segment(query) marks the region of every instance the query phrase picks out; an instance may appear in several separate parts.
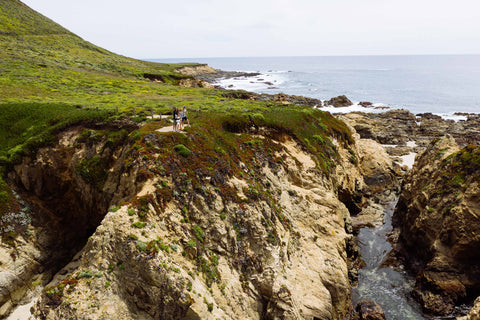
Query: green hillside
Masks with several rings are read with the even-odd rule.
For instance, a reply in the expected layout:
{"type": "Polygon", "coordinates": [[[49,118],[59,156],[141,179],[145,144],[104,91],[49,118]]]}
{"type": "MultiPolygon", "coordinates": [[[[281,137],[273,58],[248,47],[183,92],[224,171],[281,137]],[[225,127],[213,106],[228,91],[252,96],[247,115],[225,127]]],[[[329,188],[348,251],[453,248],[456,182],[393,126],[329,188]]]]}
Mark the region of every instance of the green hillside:
{"type": "Polygon", "coordinates": [[[70,32],[51,20],[37,13],[24,4],[17,0],[2,0],[0,6],[0,34],[21,35],[34,35],[57,34],[66,34],[71,35],[70,32]]]}
{"type": "MultiPolygon", "coordinates": [[[[23,155],[33,152],[39,147],[56,142],[55,133],[68,125],[88,120],[105,121],[126,118],[142,123],[151,121],[142,116],[142,112],[161,114],[170,113],[174,106],[186,106],[190,111],[196,110],[189,132],[195,135],[205,127],[225,128],[234,132],[246,132],[254,120],[256,126],[264,126],[293,135],[311,151],[318,154],[318,168],[327,172],[334,161],[330,159],[333,154],[331,141],[327,136],[335,136],[346,142],[352,138],[345,125],[326,113],[303,106],[285,106],[280,103],[235,99],[223,90],[204,88],[189,88],[177,86],[178,81],[188,77],[176,73],[175,69],[186,64],[163,64],[140,61],[115,54],[87,42],[16,0],[0,0],[0,215],[9,209],[9,201],[13,196],[2,176],[9,166],[19,161],[23,155]],[[153,75],[163,81],[152,81],[146,78],[145,74],[153,75]]],[[[165,122],[157,123],[154,127],[165,126],[165,122]]],[[[231,139],[229,133],[225,133],[225,139],[231,139]]],[[[147,132],[142,128],[141,135],[147,132]]]]}

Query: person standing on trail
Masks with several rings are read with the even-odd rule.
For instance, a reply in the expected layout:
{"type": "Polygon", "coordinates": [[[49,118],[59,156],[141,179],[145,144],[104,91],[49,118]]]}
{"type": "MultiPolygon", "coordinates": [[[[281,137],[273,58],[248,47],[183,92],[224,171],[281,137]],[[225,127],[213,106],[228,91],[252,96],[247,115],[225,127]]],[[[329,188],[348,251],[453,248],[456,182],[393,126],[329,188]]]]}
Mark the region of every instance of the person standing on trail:
{"type": "Polygon", "coordinates": [[[179,112],[179,130],[183,130],[183,110],[182,108],[179,112]]]}
{"type": "Polygon", "coordinates": [[[190,127],[190,125],[187,115],[187,111],[185,106],[183,106],[183,109],[181,113],[181,127],[183,131],[183,127],[186,120],[188,124],[190,127]]]}
{"type": "Polygon", "coordinates": [[[174,132],[178,132],[179,130],[179,121],[180,119],[178,109],[176,106],[173,111],[173,130],[174,132]]]}

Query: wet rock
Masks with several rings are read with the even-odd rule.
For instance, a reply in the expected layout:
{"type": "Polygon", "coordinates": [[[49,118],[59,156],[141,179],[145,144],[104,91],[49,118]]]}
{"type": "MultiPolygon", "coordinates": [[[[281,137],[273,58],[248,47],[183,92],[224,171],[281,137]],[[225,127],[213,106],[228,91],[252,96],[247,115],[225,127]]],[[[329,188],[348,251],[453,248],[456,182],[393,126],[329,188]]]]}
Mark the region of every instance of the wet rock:
{"type": "Polygon", "coordinates": [[[386,320],[385,315],[383,310],[377,303],[372,300],[361,300],[357,305],[355,309],[358,315],[359,316],[355,319],[362,320],[386,320]]]}
{"type": "Polygon", "coordinates": [[[363,107],[371,107],[373,104],[370,102],[363,101],[361,102],[357,103],[363,107]]]}
{"type": "Polygon", "coordinates": [[[336,107],[345,107],[353,105],[353,104],[345,95],[342,95],[332,98],[326,102],[326,105],[330,105],[336,107]]]}
{"type": "Polygon", "coordinates": [[[416,114],[416,116],[421,118],[422,120],[422,121],[426,119],[434,119],[439,120],[437,119],[442,119],[441,116],[432,114],[433,113],[419,113],[421,114],[416,114]]]}

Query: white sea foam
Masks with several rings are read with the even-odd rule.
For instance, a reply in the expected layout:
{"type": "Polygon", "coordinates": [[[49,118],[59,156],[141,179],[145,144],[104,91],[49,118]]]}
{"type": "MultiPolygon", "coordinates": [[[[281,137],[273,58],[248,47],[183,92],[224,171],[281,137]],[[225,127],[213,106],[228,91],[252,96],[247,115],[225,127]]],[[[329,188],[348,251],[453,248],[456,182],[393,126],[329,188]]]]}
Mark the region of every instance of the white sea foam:
{"type": "Polygon", "coordinates": [[[414,141],[407,141],[406,144],[407,146],[413,148],[417,146],[416,142],[414,141]]]}
{"type": "Polygon", "coordinates": [[[234,90],[245,90],[255,92],[267,92],[273,88],[279,89],[276,87],[282,84],[286,80],[277,74],[268,73],[254,76],[246,76],[230,78],[221,78],[216,80],[215,84],[221,86],[222,88],[234,90]]]}
{"type": "Polygon", "coordinates": [[[400,157],[402,160],[402,164],[407,166],[410,170],[412,168],[415,161],[416,153],[412,152],[408,154],[400,157]]]}
{"type": "Polygon", "coordinates": [[[467,116],[459,115],[455,115],[452,113],[434,113],[434,114],[439,116],[446,120],[453,120],[456,122],[461,121],[465,121],[467,120],[467,116]]]}
{"type": "Polygon", "coordinates": [[[330,106],[319,108],[319,109],[323,111],[327,111],[331,113],[343,113],[356,112],[377,113],[385,112],[387,109],[377,108],[380,107],[384,107],[384,105],[378,104],[374,104],[373,107],[363,107],[357,103],[347,107],[336,107],[330,106]]]}
{"type": "Polygon", "coordinates": [[[394,144],[381,144],[381,146],[385,148],[389,147],[394,148],[398,146],[394,144]]]}

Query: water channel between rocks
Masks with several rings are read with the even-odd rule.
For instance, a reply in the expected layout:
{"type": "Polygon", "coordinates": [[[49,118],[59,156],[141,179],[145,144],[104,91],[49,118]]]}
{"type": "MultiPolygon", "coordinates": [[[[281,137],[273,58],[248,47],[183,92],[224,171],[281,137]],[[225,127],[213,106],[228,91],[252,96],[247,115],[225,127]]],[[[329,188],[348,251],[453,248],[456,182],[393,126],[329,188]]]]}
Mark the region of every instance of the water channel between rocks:
{"type": "Polygon", "coordinates": [[[392,217],[397,201],[396,199],[385,206],[384,224],[380,220],[375,228],[363,227],[358,234],[359,250],[362,260],[366,263],[365,267],[359,270],[358,287],[353,289],[352,296],[353,304],[366,299],[374,300],[383,308],[387,320],[422,319],[427,319],[422,314],[418,306],[415,302],[408,299],[408,294],[414,286],[414,278],[409,276],[402,268],[383,265],[393,247],[387,240],[387,236],[392,230],[392,217]]]}

